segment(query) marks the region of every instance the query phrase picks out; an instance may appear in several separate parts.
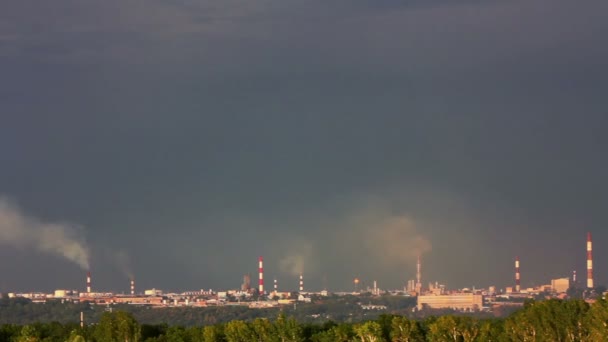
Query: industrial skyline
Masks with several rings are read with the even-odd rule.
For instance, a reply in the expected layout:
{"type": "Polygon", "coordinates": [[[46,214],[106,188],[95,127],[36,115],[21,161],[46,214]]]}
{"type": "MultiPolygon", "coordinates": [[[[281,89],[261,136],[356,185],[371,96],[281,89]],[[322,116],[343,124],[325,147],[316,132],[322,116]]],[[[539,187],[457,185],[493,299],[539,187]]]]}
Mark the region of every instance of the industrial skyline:
{"type": "Polygon", "coordinates": [[[92,271],[93,288],[129,291],[129,278],[137,279],[137,288],[226,288],[240,285],[243,274],[249,274],[257,289],[255,258],[263,254],[266,292],[276,276],[280,289],[297,288],[302,273],[305,290],[324,288],[351,289],[356,276],[364,287],[375,279],[381,287],[397,288],[416,278],[418,254],[421,258],[422,287],[428,278],[458,288],[489,284],[513,284],[513,261],[519,256],[522,288],[578,273],[579,282],[586,283],[585,232],[593,232],[593,284],[607,284],[608,216],[606,81],[608,77],[607,1],[594,0],[581,3],[564,0],[512,1],[427,0],[281,1],[142,1],[4,0],[0,2],[0,256],[0,289],[55,289],[82,283],[85,272],[92,271]]]}
{"type": "MultiPolygon", "coordinates": [[[[595,289],[593,270],[592,242],[591,233],[587,232],[586,236],[587,276],[584,286],[578,283],[576,277],[576,271],[572,271],[572,277],[561,278],[558,276],[551,279],[551,287],[555,286],[552,282],[565,280],[570,287],[578,288],[582,290],[591,291],[595,289]]],[[[486,284],[479,284],[471,286],[472,289],[491,288],[500,293],[526,293],[526,290],[540,286],[532,282],[523,285],[527,287],[522,287],[521,279],[520,258],[515,256],[515,274],[513,283],[501,284],[496,283],[486,284]]],[[[405,293],[413,295],[420,295],[424,293],[433,292],[433,288],[439,289],[439,281],[426,279],[430,286],[425,287],[423,283],[421,255],[417,255],[415,280],[405,277],[402,288],[405,293]]],[[[129,291],[114,291],[110,289],[93,289],[91,271],[87,271],[85,287],[82,292],[88,296],[98,293],[127,293],[132,296],[136,295],[135,286],[135,279],[132,274],[129,279],[129,291]]],[[[272,290],[267,291],[264,286],[264,257],[260,255],[257,259],[258,273],[258,285],[256,293],[266,295],[279,292],[277,276],[274,276],[272,290]]],[[[236,286],[218,289],[214,291],[238,291],[249,292],[253,290],[250,276],[246,273],[243,277],[243,282],[240,287],[236,286]]],[[[304,275],[301,271],[297,278],[297,286],[286,286],[283,290],[287,292],[293,292],[306,293],[304,286],[304,275]]],[[[377,278],[372,279],[364,279],[362,285],[368,288],[373,284],[372,294],[379,295],[377,278]]],[[[350,292],[350,288],[336,288],[330,289],[326,287],[312,289],[311,292],[329,291],[350,292]]],[[[355,284],[354,292],[358,292],[361,281],[357,276],[354,280],[355,284]]],[[[213,289],[204,287],[207,284],[200,284],[200,291],[213,291],[213,289]]],[[[383,288],[384,290],[399,291],[400,286],[383,288]]],[[[78,287],[68,286],[66,291],[78,291],[78,287]]],[[[170,290],[174,290],[180,288],[176,283],[170,290]]],[[[289,278],[296,278],[292,276],[283,278],[289,284],[289,278]]],[[[446,284],[442,283],[442,291],[448,288],[446,284]]],[[[37,288],[34,292],[42,290],[37,288]]],[[[453,291],[460,288],[452,288],[453,291]]]]}

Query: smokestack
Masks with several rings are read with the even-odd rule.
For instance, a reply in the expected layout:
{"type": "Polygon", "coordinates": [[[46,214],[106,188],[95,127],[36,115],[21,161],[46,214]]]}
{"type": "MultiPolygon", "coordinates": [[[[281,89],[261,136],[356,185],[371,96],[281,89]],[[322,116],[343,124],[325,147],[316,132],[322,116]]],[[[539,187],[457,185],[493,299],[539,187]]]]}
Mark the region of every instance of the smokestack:
{"type": "Polygon", "coordinates": [[[130,284],[130,289],[131,295],[135,295],[135,283],[134,279],[131,279],[130,284]]]}
{"type": "Polygon", "coordinates": [[[275,294],[278,290],[278,287],[277,280],[275,277],[274,282],[274,288],[275,294]]]}
{"type": "Polygon", "coordinates": [[[302,273],[300,273],[299,282],[299,291],[302,292],[303,292],[304,289],[303,284],[303,277],[302,273]]]}
{"type": "Polygon", "coordinates": [[[519,257],[517,256],[515,260],[515,292],[520,292],[521,288],[520,283],[520,266],[519,257]]]}
{"type": "Polygon", "coordinates": [[[376,280],[374,280],[373,285],[374,287],[373,291],[374,295],[378,295],[377,284],[376,280]]]}
{"type": "Polygon", "coordinates": [[[576,270],[573,271],[572,280],[573,284],[576,284],[576,270]]]}
{"type": "Polygon", "coordinates": [[[261,255],[259,258],[259,288],[258,290],[260,294],[263,294],[264,292],[264,288],[263,269],[263,258],[261,255]]]}
{"type": "Polygon", "coordinates": [[[417,265],[416,286],[415,284],[416,289],[415,289],[418,294],[422,293],[421,292],[421,285],[422,287],[421,278],[421,261],[420,254],[418,254],[417,265]]]}
{"type": "Polygon", "coordinates": [[[87,274],[87,293],[91,293],[91,275],[90,270],[87,274]]]}
{"type": "Polygon", "coordinates": [[[587,234],[587,288],[591,290],[594,286],[593,277],[593,268],[592,247],[592,241],[591,234],[589,231],[587,234]]]}

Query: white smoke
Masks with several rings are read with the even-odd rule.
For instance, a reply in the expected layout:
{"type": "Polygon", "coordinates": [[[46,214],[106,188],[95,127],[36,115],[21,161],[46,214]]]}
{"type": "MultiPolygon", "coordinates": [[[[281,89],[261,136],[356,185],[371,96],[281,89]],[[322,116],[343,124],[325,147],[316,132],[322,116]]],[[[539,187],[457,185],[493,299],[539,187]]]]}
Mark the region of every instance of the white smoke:
{"type": "Polygon", "coordinates": [[[303,234],[299,236],[281,236],[278,244],[284,248],[280,254],[279,267],[282,273],[297,276],[301,273],[314,274],[319,270],[326,273],[328,266],[342,265],[340,272],[354,272],[358,275],[368,275],[380,272],[388,272],[393,273],[397,270],[414,269],[418,255],[423,255],[431,251],[432,246],[424,225],[408,214],[394,210],[395,205],[385,201],[366,197],[364,201],[345,206],[342,210],[333,210],[330,214],[322,213],[314,218],[308,218],[301,226],[315,227],[310,229],[297,229],[303,234]]]}
{"type": "Polygon", "coordinates": [[[56,255],[64,258],[79,265],[83,269],[89,269],[89,254],[87,245],[76,227],[62,223],[51,223],[43,222],[22,212],[20,209],[5,198],[0,197],[0,244],[5,244],[21,248],[33,248],[39,251],[56,255]]]}
{"type": "Polygon", "coordinates": [[[351,228],[351,236],[356,237],[360,240],[360,245],[365,253],[371,256],[381,263],[389,265],[406,265],[417,259],[417,256],[431,251],[431,241],[421,233],[417,227],[413,219],[405,215],[392,215],[386,212],[380,212],[373,211],[358,215],[353,218],[353,224],[351,228]]]}
{"type": "Polygon", "coordinates": [[[112,251],[108,250],[106,253],[106,257],[119,269],[122,274],[132,280],[134,279],[134,276],[131,259],[128,253],[124,250],[112,251]]]}
{"type": "Polygon", "coordinates": [[[296,239],[290,242],[290,250],[279,262],[279,267],[282,272],[295,276],[301,275],[304,271],[305,264],[309,264],[309,271],[312,266],[310,262],[313,253],[313,247],[310,242],[302,239],[296,239]]]}

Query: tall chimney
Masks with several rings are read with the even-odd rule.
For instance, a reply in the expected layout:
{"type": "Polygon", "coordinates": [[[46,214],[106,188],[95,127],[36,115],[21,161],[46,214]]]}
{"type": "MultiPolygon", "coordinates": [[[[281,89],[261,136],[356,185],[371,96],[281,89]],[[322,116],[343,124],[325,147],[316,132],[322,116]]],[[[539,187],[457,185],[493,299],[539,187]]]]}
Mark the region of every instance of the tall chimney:
{"type": "Polygon", "coordinates": [[[587,288],[591,290],[594,286],[593,275],[593,268],[592,247],[592,241],[591,234],[589,231],[587,234],[587,288]]]}
{"type": "Polygon", "coordinates": [[[520,266],[519,257],[517,256],[515,260],[515,292],[519,292],[521,291],[520,280],[520,266]]]}
{"type": "Polygon", "coordinates": [[[576,270],[573,270],[572,281],[574,285],[572,286],[575,286],[576,282],[576,270]]]}
{"type": "Polygon", "coordinates": [[[277,280],[275,277],[274,282],[274,288],[275,294],[278,290],[278,287],[277,280]]]}
{"type": "Polygon", "coordinates": [[[422,285],[421,280],[421,261],[420,254],[418,254],[417,265],[417,272],[416,279],[415,290],[419,295],[421,292],[422,285]]]}
{"type": "Polygon", "coordinates": [[[132,278],[130,282],[130,289],[131,295],[135,295],[135,282],[133,278],[132,278]]]}
{"type": "Polygon", "coordinates": [[[87,274],[87,293],[91,293],[91,275],[90,270],[87,274]]]}
{"type": "Polygon", "coordinates": [[[303,277],[302,273],[300,273],[299,280],[299,291],[302,292],[303,292],[304,289],[303,284],[303,277]]]}
{"type": "Polygon", "coordinates": [[[264,287],[263,268],[263,258],[261,255],[259,258],[259,288],[258,290],[260,294],[263,294],[264,292],[264,287]]]}

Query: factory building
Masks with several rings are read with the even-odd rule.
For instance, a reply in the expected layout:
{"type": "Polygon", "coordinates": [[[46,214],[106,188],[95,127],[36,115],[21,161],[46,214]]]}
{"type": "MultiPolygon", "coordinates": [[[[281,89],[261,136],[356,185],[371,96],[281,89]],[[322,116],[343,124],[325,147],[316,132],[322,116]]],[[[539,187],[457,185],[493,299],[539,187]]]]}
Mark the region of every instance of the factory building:
{"type": "Polygon", "coordinates": [[[551,291],[557,293],[566,293],[570,286],[570,279],[566,277],[567,278],[552,279],[551,282],[551,291]]]}
{"type": "Polygon", "coordinates": [[[439,295],[421,295],[417,297],[417,307],[419,311],[425,307],[433,309],[445,309],[449,308],[462,311],[476,311],[481,309],[483,305],[483,295],[481,295],[470,293],[455,293],[457,294],[439,295]]]}
{"type": "Polygon", "coordinates": [[[154,289],[144,290],[144,295],[149,296],[161,296],[163,295],[163,291],[161,290],[154,289]]]}

